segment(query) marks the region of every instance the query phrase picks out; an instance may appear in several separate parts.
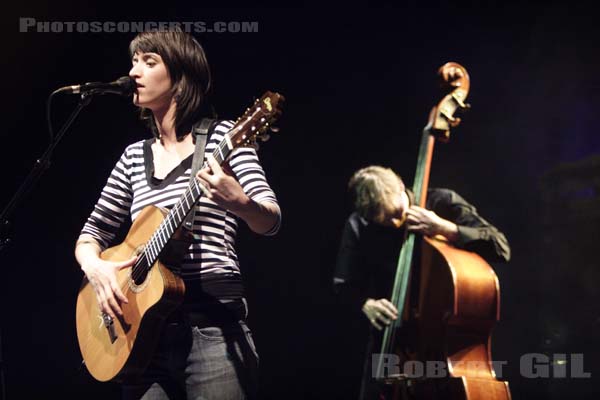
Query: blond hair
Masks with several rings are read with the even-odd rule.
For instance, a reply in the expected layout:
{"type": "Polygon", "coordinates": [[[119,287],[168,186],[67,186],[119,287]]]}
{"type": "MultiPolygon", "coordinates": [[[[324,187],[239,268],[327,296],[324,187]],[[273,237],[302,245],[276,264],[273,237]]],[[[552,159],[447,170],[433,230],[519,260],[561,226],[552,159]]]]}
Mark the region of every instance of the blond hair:
{"type": "Polygon", "coordinates": [[[398,196],[405,190],[405,186],[401,178],[392,169],[374,165],[363,168],[355,172],[348,183],[348,188],[351,192],[353,196],[355,209],[360,216],[368,220],[381,223],[386,216],[394,212],[394,200],[398,196]]]}

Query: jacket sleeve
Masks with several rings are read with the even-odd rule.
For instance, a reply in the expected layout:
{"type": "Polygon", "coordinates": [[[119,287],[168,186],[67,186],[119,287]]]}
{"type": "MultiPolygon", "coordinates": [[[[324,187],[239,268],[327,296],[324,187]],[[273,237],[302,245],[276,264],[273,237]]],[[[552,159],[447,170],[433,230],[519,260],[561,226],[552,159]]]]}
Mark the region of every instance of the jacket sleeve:
{"type": "Polygon", "coordinates": [[[350,217],[346,222],[342,232],[335,268],[333,279],[333,289],[339,300],[353,310],[360,310],[366,299],[366,294],[369,278],[364,267],[364,261],[361,257],[359,244],[360,232],[358,219],[350,217]]]}
{"type": "Polygon", "coordinates": [[[455,223],[458,227],[458,231],[459,235],[458,239],[454,244],[456,247],[475,252],[490,262],[509,262],[511,255],[511,250],[507,239],[505,235],[493,225],[478,214],[477,209],[454,191],[447,189],[434,189],[430,194],[432,203],[430,208],[442,217],[455,223]]]}

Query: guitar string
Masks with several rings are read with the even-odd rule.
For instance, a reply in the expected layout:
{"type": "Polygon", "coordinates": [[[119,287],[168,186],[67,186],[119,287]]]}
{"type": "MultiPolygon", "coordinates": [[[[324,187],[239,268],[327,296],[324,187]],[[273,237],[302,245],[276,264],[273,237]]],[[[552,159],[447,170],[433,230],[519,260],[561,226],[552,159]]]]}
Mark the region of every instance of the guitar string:
{"type": "MultiPolygon", "coordinates": [[[[167,224],[164,222],[172,218],[173,213],[170,211],[157,230],[148,241],[141,255],[134,264],[130,275],[121,286],[121,292],[131,290],[130,278],[134,281],[140,277],[145,273],[149,271],[158,255],[151,257],[149,248],[154,245],[157,240],[158,235],[163,234],[167,229],[167,224]],[[151,266],[150,258],[154,259],[151,266]],[[145,258],[145,266],[143,262],[145,258]]],[[[231,136],[232,129],[224,134],[224,138],[213,152],[213,156],[220,165],[230,154],[234,150],[235,146],[228,144],[232,143],[231,136]],[[221,157],[217,152],[218,149],[223,157],[221,157]]],[[[173,207],[178,213],[177,209],[181,210],[183,206],[183,200],[186,199],[191,189],[191,185],[189,185],[181,200],[173,207]]],[[[192,212],[196,206],[198,201],[202,195],[202,190],[200,190],[196,201],[192,202],[191,209],[187,212],[192,212]]],[[[197,186],[197,180],[193,180],[197,186]]],[[[253,118],[248,118],[249,122],[253,118]]],[[[259,131],[254,128],[253,131],[259,131]]],[[[192,193],[192,199],[195,197],[192,193]]],[[[162,247],[158,252],[162,251],[162,247]]]]}
{"type": "MultiPolygon", "coordinates": [[[[159,255],[151,257],[149,248],[155,245],[159,237],[167,231],[169,223],[174,222],[173,215],[178,215],[178,211],[183,211],[183,200],[187,200],[190,193],[193,200],[196,196],[196,201],[189,201],[192,203],[188,212],[193,212],[198,202],[202,195],[202,191],[198,186],[198,181],[195,179],[191,181],[195,184],[198,194],[191,193],[192,185],[188,186],[181,199],[175,205],[161,224],[158,229],[151,237],[148,241],[141,255],[136,261],[132,268],[130,276],[134,282],[150,269],[159,255]],[[153,261],[151,265],[150,260],[152,257],[153,261]]],[[[232,143],[231,135],[233,129],[224,134],[224,138],[213,152],[213,156],[220,166],[234,149],[236,147],[228,144],[232,143]]],[[[132,289],[129,278],[127,278],[121,287],[122,293],[132,289]]],[[[169,240],[172,233],[164,236],[169,240]]],[[[180,224],[174,224],[178,230],[180,224]]],[[[162,246],[156,246],[161,249],[158,252],[162,251],[162,246]]]]}
{"type": "MultiPolygon", "coordinates": [[[[196,195],[192,191],[192,185],[188,186],[180,201],[176,204],[147,243],[146,249],[161,249],[157,251],[160,252],[173,233],[173,232],[168,233],[171,226],[176,226],[175,230],[178,228],[180,223],[177,223],[174,217],[175,215],[179,215],[180,210],[184,216],[182,219],[190,212],[194,212],[198,199],[202,196],[202,191],[197,187],[198,181],[196,180],[191,181],[196,185],[196,195]],[[191,205],[187,213],[184,211],[183,200],[189,201],[191,205]],[[159,242],[165,240],[167,240],[162,244],[159,242]]],[[[151,267],[149,257],[146,255],[147,261],[146,270],[142,269],[140,273],[135,276],[133,271],[132,274],[134,281],[141,276],[151,267]]],[[[213,153],[213,157],[221,164],[223,157],[217,154],[217,148],[213,153]]],[[[222,153],[224,155],[224,140],[218,146],[222,153]]],[[[151,258],[157,258],[158,254],[157,254],[151,258]]]]}
{"type": "MultiPolygon", "coordinates": [[[[183,202],[185,200],[190,201],[194,198],[194,194],[190,192],[191,186],[189,186],[179,202],[175,205],[161,224],[159,228],[151,237],[147,243],[145,248],[142,254],[145,258],[145,264],[139,261],[143,261],[141,257],[132,268],[131,277],[134,281],[138,280],[145,273],[151,268],[151,260],[158,258],[158,254],[152,256],[152,251],[164,246],[160,246],[161,236],[165,237],[165,232],[169,229],[168,224],[175,225],[174,216],[176,214],[183,213],[184,209],[183,202]]],[[[123,289],[130,285],[126,282],[123,289]]],[[[191,206],[194,207],[195,204],[191,206]]]]}
{"type": "MultiPolygon", "coordinates": [[[[179,216],[179,211],[186,215],[183,209],[183,201],[185,200],[192,204],[188,212],[194,212],[198,199],[202,196],[202,191],[198,187],[198,180],[193,180],[197,194],[192,193],[192,185],[189,186],[179,202],[174,206],[172,211],[167,216],[157,231],[148,242],[146,249],[157,248],[162,249],[166,243],[160,244],[164,237],[168,241],[173,232],[169,233],[170,227],[179,225],[175,220],[174,216],[179,216]]],[[[132,277],[135,281],[144,274],[151,266],[148,251],[143,251],[146,259],[146,265],[143,267],[141,263],[137,263],[132,272],[132,277]]],[[[228,157],[227,151],[230,149],[225,140],[218,143],[218,148],[213,153],[213,157],[220,163],[228,157]],[[218,149],[224,157],[217,153],[218,149]]],[[[151,258],[156,258],[156,255],[151,258]]]]}
{"type": "MultiPolygon", "coordinates": [[[[196,187],[197,194],[191,193],[192,187],[190,184],[187,188],[181,199],[173,208],[159,227],[159,228],[152,236],[146,245],[146,249],[162,249],[166,243],[161,245],[160,242],[167,238],[166,241],[168,241],[173,232],[169,233],[170,226],[179,226],[174,217],[179,215],[180,210],[182,215],[186,215],[183,204],[184,200],[191,204],[189,212],[193,212],[194,207],[196,206],[197,200],[193,201],[195,197],[200,198],[202,194],[201,190],[196,187]]],[[[145,251],[146,257],[146,264],[145,268],[138,268],[132,272],[133,279],[136,280],[143,275],[150,266],[150,258],[147,253],[151,250],[145,251]]],[[[221,142],[218,146],[222,149],[221,142]]],[[[197,184],[197,180],[193,180],[194,183],[197,184]]],[[[213,157],[216,153],[216,149],[213,154],[213,157]]],[[[156,255],[151,258],[156,258],[156,255]]]]}
{"type": "MultiPolygon", "coordinates": [[[[183,200],[190,200],[191,205],[189,212],[194,212],[197,202],[202,195],[202,191],[198,188],[197,198],[195,202],[191,201],[197,196],[191,192],[192,187],[190,184],[187,188],[179,202],[174,206],[157,230],[148,241],[142,254],[132,267],[131,278],[134,282],[146,273],[154,263],[150,264],[150,259],[156,259],[159,255],[151,256],[149,249],[159,240],[160,236],[166,237],[171,235],[165,235],[168,231],[170,222],[176,227],[175,221],[173,217],[174,213],[183,212],[183,200]],[[145,257],[145,264],[143,262],[145,257]]],[[[215,159],[220,165],[229,154],[226,154],[229,150],[226,140],[222,140],[212,154],[215,159]],[[224,155],[223,158],[217,151],[224,155]]],[[[121,290],[131,290],[128,278],[121,287],[121,290]]],[[[164,244],[161,247],[159,242],[157,248],[163,248],[164,244]]],[[[198,184],[197,180],[192,180],[196,185],[198,184]]],[[[224,135],[229,137],[229,132],[224,135]]]]}

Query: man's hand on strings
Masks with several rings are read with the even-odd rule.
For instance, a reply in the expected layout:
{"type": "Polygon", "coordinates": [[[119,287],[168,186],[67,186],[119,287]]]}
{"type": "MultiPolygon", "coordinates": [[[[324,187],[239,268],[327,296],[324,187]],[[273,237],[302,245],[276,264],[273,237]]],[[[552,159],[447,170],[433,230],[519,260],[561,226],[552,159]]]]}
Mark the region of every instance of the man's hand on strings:
{"type": "Polygon", "coordinates": [[[397,319],[398,315],[398,311],[394,305],[388,300],[383,298],[378,300],[372,299],[367,299],[363,305],[362,310],[370,322],[376,329],[381,330],[385,326],[389,325],[392,321],[397,319]]]}
{"type": "Polygon", "coordinates": [[[458,229],[457,225],[439,216],[434,212],[418,206],[412,206],[406,211],[407,219],[407,229],[412,232],[419,233],[425,236],[432,237],[436,235],[442,235],[451,242],[456,240],[458,233],[458,229]]]}

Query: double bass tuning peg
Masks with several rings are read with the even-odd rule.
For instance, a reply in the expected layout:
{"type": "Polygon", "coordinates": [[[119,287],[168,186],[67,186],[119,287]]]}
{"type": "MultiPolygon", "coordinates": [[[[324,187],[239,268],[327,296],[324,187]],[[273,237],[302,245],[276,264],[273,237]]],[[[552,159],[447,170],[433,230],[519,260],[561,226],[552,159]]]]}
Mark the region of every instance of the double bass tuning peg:
{"type": "Polygon", "coordinates": [[[450,126],[454,127],[458,125],[461,121],[462,120],[458,117],[454,117],[453,114],[452,114],[454,110],[450,110],[443,108],[440,110],[440,114],[443,115],[450,125],[450,126]]]}
{"type": "Polygon", "coordinates": [[[460,96],[457,92],[455,92],[451,94],[452,98],[456,103],[461,110],[465,111],[471,108],[471,105],[468,103],[464,103],[463,98],[464,94],[460,92],[460,96]]]}

